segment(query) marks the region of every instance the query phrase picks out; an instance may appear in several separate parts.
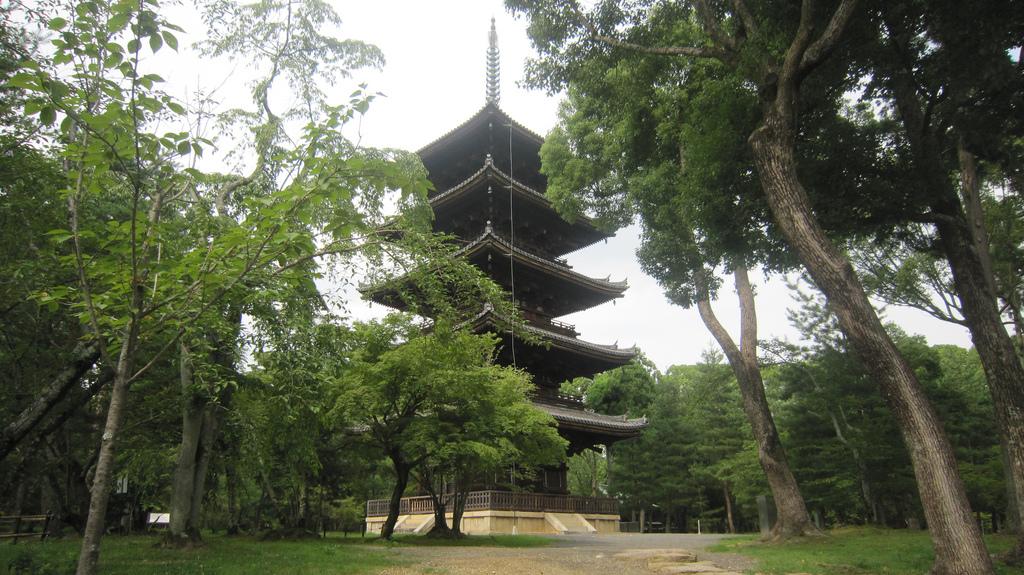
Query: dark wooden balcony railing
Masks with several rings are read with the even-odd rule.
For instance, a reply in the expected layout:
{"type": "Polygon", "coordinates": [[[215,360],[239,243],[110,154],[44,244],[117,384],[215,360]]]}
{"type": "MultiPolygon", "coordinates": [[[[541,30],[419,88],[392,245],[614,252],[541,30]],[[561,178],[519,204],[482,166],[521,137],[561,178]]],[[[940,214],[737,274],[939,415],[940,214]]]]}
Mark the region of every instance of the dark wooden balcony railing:
{"type": "MultiPolygon", "coordinates": [[[[618,515],[618,500],[611,498],[602,498],[552,494],[499,491],[475,491],[468,494],[465,511],[495,510],[618,515]]],[[[429,496],[402,498],[400,506],[400,515],[433,513],[433,503],[429,496]]],[[[389,500],[372,500],[367,502],[367,517],[387,516],[389,500]]]]}

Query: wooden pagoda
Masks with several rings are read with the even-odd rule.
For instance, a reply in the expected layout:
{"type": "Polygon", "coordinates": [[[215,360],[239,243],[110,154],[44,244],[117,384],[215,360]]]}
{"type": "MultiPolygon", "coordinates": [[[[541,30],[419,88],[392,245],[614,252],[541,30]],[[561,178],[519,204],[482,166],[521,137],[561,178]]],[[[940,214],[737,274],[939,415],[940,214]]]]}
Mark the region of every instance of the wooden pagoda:
{"type": "MultiPolygon", "coordinates": [[[[541,174],[539,151],[544,139],[515,121],[499,108],[497,39],[492,18],[485,105],[469,119],[417,152],[436,188],[429,201],[434,211],[434,230],[455,236],[463,247],[457,252],[482,270],[512,295],[526,322],[515,329],[530,332],[532,343],[525,341],[486,303],[468,322],[475,331],[497,333],[501,339],[496,362],[516,366],[532,374],[535,385],[534,404],[554,417],[561,435],[570,442],[570,454],[639,435],[647,421],[595,413],[586,409],[579,399],[559,393],[560,383],[578,377],[585,377],[629,363],[636,350],[582,341],[574,327],[556,319],[622,297],[628,285],[578,273],[560,257],[609,237],[583,216],[571,224],[560,217],[545,196],[546,178],[541,174]]],[[[544,471],[533,484],[514,486],[495,483],[469,497],[463,527],[465,533],[519,532],[618,531],[618,505],[614,499],[569,496],[565,465],[544,471]]],[[[430,498],[405,498],[399,528],[425,532],[433,522],[430,498]]],[[[368,530],[379,530],[387,511],[387,501],[370,501],[367,507],[368,530]]],[[[368,289],[365,294],[373,301],[393,306],[401,305],[385,290],[368,289]]]]}

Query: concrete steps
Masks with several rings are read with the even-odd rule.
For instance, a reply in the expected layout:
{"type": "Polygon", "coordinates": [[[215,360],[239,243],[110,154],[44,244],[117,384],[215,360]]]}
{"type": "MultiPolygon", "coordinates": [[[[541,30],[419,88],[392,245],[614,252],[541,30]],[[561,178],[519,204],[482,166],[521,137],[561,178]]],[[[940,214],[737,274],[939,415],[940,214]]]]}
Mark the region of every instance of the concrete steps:
{"type": "Polygon", "coordinates": [[[560,534],[571,533],[596,533],[597,529],[580,514],[560,513],[544,513],[544,519],[555,532],[560,534]]]}

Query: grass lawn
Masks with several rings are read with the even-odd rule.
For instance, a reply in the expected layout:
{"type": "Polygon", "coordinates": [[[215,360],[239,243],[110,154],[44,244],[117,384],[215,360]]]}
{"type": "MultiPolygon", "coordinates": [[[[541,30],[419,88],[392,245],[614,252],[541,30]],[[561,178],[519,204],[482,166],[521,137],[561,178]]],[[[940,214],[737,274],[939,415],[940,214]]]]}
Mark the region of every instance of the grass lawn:
{"type": "MultiPolygon", "coordinates": [[[[928,571],[934,559],[931,541],[926,531],[894,530],[858,527],[831,530],[828,537],[809,539],[783,544],[762,544],[753,536],[728,540],[708,549],[712,551],[738,553],[759,560],[758,571],[769,574],[804,573],[820,575],[921,575],[928,571]]],[[[1013,541],[1011,536],[985,536],[990,552],[998,554],[1009,549],[1013,541]]],[[[1024,568],[1011,568],[997,563],[997,572],[1002,575],[1024,575],[1024,568]]]]}
{"type": "MultiPolygon", "coordinates": [[[[403,563],[388,549],[396,547],[428,545],[526,547],[547,545],[549,541],[543,537],[525,536],[482,536],[450,541],[411,536],[398,537],[394,542],[384,542],[374,538],[332,536],[325,539],[263,542],[251,537],[228,537],[207,535],[205,547],[192,550],[169,550],[155,547],[158,538],[154,536],[108,536],[103,539],[100,566],[103,575],[131,574],[136,575],[248,575],[253,574],[339,575],[375,573],[388,566],[403,563]]],[[[80,542],[77,537],[43,542],[0,543],[0,573],[19,573],[12,568],[16,561],[31,561],[36,570],[24,569],[24,574],[43,575],[62,575],[73,573],[80,542]]]]}

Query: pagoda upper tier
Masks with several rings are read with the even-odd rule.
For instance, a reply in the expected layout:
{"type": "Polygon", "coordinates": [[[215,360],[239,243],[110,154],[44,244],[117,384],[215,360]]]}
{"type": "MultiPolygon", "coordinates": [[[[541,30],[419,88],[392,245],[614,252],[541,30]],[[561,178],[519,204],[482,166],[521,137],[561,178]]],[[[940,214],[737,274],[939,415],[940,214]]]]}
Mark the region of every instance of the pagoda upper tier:
{"type": "Polygon", "coordinates": [[[545,139],[516,122],[499,108],[496,102],[489,101],[476,114],[449,132],[417,151],[435,186],[435,193],[440,193],[453,187],[467,179],[484,165],[485,160],[489,155],[496,165],[527,186],[542,193],[546,190],[546,179],[541,173],[539,150],[545,139]]]}
{"type": "MultiPolygon", "coordinates": [[[[627,281],[614,282],[607,279],[593,278],[575,271],[564,261],[545,258],[515,246],[488,226],[483,233],[459,249],[455,255],[464,258],[481,270],[506,291],[513,291],[512,267],[515,271],[515,294],[518,306],[532,323],[551,324],[553,319],[593,307],[622,296],[628,287],[627,281]]],[[[373,301],[398,309],[405,309],[406,305],[398,295],[398,289],[408,283],[404,275],[383,286],[370,286],[364,293],[373,301]]]]}
{"type": "MultiPolygon", "coordinates": [[[[580,216],[572,224],[561,217],[543,193],[510,176],[490,155],[485,155],[477,170],[450,188],[432,195],[429,200],[435,216],[434,228],[440,232],[451,234],[463,240],[470,240],[480,235],[488,225],[506,238],[514,234],[516,245],[546,257],[555,258],[580,249],[611,236],[596,228],[589,218],[580,216]]],[[[436,183],[435,175],[431,173],[429,178],[436,183]]]]}

